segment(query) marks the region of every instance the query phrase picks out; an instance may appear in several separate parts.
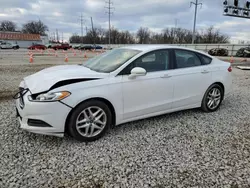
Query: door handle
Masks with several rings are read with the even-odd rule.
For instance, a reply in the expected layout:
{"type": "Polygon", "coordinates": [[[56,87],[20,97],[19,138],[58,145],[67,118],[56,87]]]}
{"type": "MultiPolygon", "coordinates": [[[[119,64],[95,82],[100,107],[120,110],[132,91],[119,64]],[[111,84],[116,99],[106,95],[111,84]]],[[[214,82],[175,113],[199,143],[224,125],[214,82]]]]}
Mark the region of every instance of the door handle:
{"type": "Polygon", "coordinates": [[[203,70],[201,73],[205,74],[210,72],[207,70],[203,70]]]}
{"type": "Polygon", "coordinates": [[[161,76],[161,78],[168,78],[173,77],[167,74],[163,74],[165,75],[161,76]]]}

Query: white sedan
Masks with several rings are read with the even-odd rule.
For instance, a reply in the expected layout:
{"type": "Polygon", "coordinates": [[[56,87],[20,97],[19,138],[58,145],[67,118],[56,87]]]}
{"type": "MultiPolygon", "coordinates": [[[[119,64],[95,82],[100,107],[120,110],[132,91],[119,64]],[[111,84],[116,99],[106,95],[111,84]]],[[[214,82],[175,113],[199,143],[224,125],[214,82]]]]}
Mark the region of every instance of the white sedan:
{"type": "Polygon", "coordinates": [[[35,133],[58,136],[63,136],[66,131],[71,136],[80,141],[93,141],[101,137],[110,127],[132,121],[186,109],[196,108],[200,108],[206,112],[212,112],[218,109],[222,101],[228,94],[230,90],[232,82],[231,67],[230,63],[221,61],[205,53],[185,48],[162,45],[133,45],[127,47],[117,48],[88,60],[88,61],[78,65],[62,65],[44,69],[23,79],[20,84],[19,92],[15,95],[17,115],[22,129],[35,133]]]}

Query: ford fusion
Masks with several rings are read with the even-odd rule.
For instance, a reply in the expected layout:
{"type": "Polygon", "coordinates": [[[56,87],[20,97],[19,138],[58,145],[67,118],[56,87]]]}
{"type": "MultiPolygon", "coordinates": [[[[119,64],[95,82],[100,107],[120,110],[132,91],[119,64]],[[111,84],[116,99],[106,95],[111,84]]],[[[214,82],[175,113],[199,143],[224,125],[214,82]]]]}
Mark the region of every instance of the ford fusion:
{"type": "Polygon", "coordinates": [[[134,45],[125,47],[114,49],[93,58],[79,65],[64,65],[56,66],[44,69],[32,75],[26,77],[20,82],[19,91],[15,96],[16,102],[16,112],[22,129],[35,133],[48,135],[61,136],[67,133],[76,139],[85,142],[97,140],[104,135],[110,127],[132,121],[177,111],[194,108],[200,108],[206,112],[212,112],[217,110],[223,100],[228,95],[232,82],[231,73],[232,69],[230,63],[222,61],[205,53],[194,50],[179,47],[147,45],[134,45]]]}

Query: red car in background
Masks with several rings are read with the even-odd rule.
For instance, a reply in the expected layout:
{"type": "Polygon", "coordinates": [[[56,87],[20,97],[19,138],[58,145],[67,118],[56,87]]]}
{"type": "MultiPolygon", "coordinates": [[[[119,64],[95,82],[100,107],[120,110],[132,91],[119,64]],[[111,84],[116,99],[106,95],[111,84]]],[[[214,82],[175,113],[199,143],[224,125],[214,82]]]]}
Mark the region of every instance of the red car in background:
{"type": "Polygon", "coordinates": [[[44,50],[48,48],[44,45],[40,44],[33,44],[32,46],[28,47],[29,50],[40,49],[44,50]]]}
{"type": "Polygon", "coordinates": [[[63,44],[56,45],[51,47],[55,50],[60,50],[58,49],[67,50],[73,47],[71,46],[70,45],[66,43],[61,43],[63,44]]]}

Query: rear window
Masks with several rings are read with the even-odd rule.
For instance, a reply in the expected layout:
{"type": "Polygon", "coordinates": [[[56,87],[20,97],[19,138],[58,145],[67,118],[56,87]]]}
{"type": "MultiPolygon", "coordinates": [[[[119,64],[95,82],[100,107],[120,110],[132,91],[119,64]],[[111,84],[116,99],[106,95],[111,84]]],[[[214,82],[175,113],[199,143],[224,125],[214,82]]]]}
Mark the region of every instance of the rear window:
{"type": "Polygon", "coordinates": [[[203,65],[207,65],[211,63],[212,59],[212,58],[209,57],[201,54],[198,54],[198,56],[199,56],[201,60],[203,65]]]}

